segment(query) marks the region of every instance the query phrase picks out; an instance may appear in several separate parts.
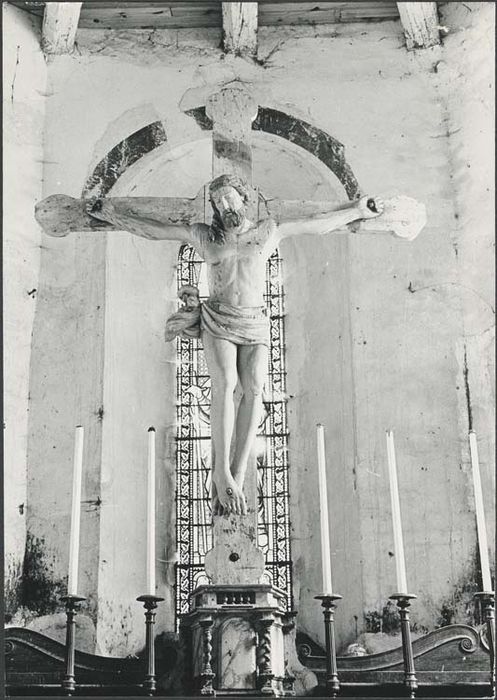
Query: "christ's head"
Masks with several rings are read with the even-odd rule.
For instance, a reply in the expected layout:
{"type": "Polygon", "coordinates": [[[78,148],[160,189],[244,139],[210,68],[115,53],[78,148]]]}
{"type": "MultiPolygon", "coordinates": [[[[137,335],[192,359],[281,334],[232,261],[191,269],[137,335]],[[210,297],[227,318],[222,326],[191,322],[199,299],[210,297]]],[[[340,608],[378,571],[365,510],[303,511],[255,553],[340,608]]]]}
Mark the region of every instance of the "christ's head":
{"type": "Polygon", "coordinates": [[[210,199],[213,210],[213,218],[211,226],[211,234],[213,240],[220,243],[224,242],[225,237],[223,233],[227,230],[237,228],[241,226],[246,218],[247,206],[249,199],[249,189],[246,183],[240,178],[234,175],[221,175],[213,180],[210,184],[209,189],[210,199]]]}

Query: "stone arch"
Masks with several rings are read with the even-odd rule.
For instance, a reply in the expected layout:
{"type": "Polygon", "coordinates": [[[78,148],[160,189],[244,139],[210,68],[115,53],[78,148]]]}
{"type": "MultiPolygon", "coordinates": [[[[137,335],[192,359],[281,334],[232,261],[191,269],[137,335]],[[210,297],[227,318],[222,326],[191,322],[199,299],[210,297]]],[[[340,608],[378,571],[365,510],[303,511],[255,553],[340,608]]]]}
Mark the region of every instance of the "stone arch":
{"type": "MultiPolygon", "coordinates": [[[[252,125],[252,130],[261,131],[278,136],[299,146],[313,155],[334,173],[343,186],[350,200],[358,197],[360,190],[359,184],[350,166],[345,158],[343,145],[338,140],[321,129],[299,118],[278,110],[267,107],[259,107],[257,116],[252,125]]],[[[206,113],[205,106],[201,106],[184,112],[194,118],[202,130],[212,130],[213,126],[212,122],[206,113]]]]}
{"type": "Polygon", "coordinates": [[[109,192],[122,174],[143,156],[167,142],[167,136],[161,121],[155,121],[132,133],[112,148],[101,161],[97,164],[92,173],[87,179],[83,188],[82,196],[93,195],[103,197],[109,192]]]}
{"type": "MultiPolygon", "coordinates": [[[[323,130],[299,118],[273,108],[259,107],[257,116],[252,126],[253,131],[260,131],[277,136],[293,143],[316,157],[338,178],[350,200],[357,198],[360,192],[359,184],[344,154],[344,146],[335,138],[323,130]]],[[[155,121],[134,132],[113,147],[96,166],[83,187],[83,196],[93,195],[104,196],[109,192],[122,174],[142,157],[167,142],[167,136],[161,121],[155,121]]],[[[206,116],[205,105],[186,111],[189,116],[193,117],[203,131],[212,130],[212,121],[206,116]]]]}

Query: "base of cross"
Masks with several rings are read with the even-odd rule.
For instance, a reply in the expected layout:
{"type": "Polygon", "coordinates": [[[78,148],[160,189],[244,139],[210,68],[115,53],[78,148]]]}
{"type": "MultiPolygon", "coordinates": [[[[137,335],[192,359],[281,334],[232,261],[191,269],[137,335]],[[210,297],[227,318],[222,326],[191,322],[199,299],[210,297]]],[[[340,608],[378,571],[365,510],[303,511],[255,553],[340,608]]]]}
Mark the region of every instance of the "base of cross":
{"type": "MultiPolygon", "coordinates": [[[[265,567],[265,558],[263,553],[258,547],[257,537],[258,525],[257,468],[256,453],[252,452],[249,458],[243,486],[247,509],[247,513],[243,515],[233,513],[213,516],[213,548],[206,553],[204,562],[206,574],[212,584],[233,584],[240,585],[260,583],[265,567]]],[[[232,453],[235,446],[233,440],[232,453]]]]}
{"type": "Polygon", "coordinates": [[[191,594],[191,611],[182,620],[180,631],[186,654],[186,690],[199,695],[260,695],[278,697],[294,695],[293,678],[285,674],[285,632],[291,625],[292,613],[285,612],[285,594],[273,586],[264,584],[230,585],[202,585],[191,594]]]}
{"type": "Polygon", "coordinates": [[[181,619],[181,634],[184,645],[187,670],[185,682],[187,690],[200,695],[257,695],[278,696],[293,695],[293,679],[285,675],[285,653],[284,634],[289,631],[293,614],[286,611],[286,593],[264,581],[265,557],[257,545],[257,471],[255,454],[251,454],[244,485],[247,507],[247,515],[229,514],[213,517],[213,547],[205,556],[205,572],[211,583],[196,588],[190,596],[190,612],[181,619]]]}
{"type": "Polygon", "coordinates": [[[230,513],[213,517],[213,547],[205,556],[205,572],[212,584],[230,584],[241,585],[259,583],[264,572],[265,564],[264,553],[257,547],[257,529],[258,525],[257,502],[257,469],[256,458],[253,453],[250,458],[243,488],[248,512],[244,515],[230,513]]]}

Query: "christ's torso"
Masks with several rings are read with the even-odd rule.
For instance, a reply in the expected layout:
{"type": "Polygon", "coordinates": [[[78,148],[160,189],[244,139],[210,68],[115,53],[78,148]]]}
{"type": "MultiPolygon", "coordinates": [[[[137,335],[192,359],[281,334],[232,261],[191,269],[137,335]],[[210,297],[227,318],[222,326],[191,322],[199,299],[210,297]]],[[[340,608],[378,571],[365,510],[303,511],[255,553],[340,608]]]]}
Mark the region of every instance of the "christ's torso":
{"type": "Polygon", "coordinates": [[[207,264],[208,284],[210,299],[239,307],[257,307],[264,306],[264,297],[266,274],[266,262],[276,245],[276,224],[269,219],[255,225],[248,221],[246,231],[239,233],[227,230],[225,243],[220,244],[208,241],[209,227],[203,224],[196,225],[196,233],[200,241],[196,246],[207,264]]]}

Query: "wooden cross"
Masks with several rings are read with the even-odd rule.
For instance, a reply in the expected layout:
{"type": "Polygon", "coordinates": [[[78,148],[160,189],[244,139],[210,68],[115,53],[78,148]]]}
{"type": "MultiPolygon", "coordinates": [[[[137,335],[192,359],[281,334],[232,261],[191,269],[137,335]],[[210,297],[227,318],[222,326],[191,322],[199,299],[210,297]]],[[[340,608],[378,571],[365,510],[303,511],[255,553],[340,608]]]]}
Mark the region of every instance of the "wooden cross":
{"type": "MultiPolygon", "coordinates": [[[[257,104],[241,83],[235,81],[210,96],[206,107],[207,115],[213,120],[213,157],[212,168],[213,178],[224,173],[236,173],[252,184],[251,124],[257,113],[257,104]]],[[[126,214],[149,218],[163,225],[191,224],[196,221],[209,221],[212,213],[205,185],[195,198],[155,197],[118,197],[110,198],[118,216],[126,214]]],[[[122,230],[116,226],[94,219],[86,211],[87,201],[58,194],[46,198],[35,206],[36,219],[46,233],[52,236],[65,236],[73,232],[122,230]]],[[[426,224],[426,213],[424,205],[407,196],[398,196],[385,200],[385,212],[378,218],[353,223],[344,228],[342,232],[366,232],[392,235],[412,241],[426,224]]],[[[277,222],[327,213],[336,208],[331,206],[329,201],[284,200],[266,199],[253,187],[253,196],[248,215],[251,220],[272,216],[277,222]]]]}
{"type": "MultiPolygon", "coordinates": [[[[213,584],[257,584],[264,570],[264,556],[257,546],[257,498],[255,463],[248,467],[244,488],[249,512],[245,516],[235,515],[214,518],[214,548],[206,555],[205,566],[213,584]]],[[[235,80],[211,95],[207,102],[206,111],[213,124],[213,152],[212,173],[213,177],[226,173],[236,174],[252,185],[251,125],[257,114],[258,105],[242,83],[235,80]]],[[[194,199],[182,198],[139,197],[112,198],[112,203],[118,215],[133,215],[166,225],[191,224],[196,221],[210,221],[212,213],[206,184],[194,199]]],[[[36,206],[36,218],[46,233],[52,236],[64,236],[71,232],[121,230],[114,226],[91,217],[86,212],[87,200],[52,194],[36,206]]],[[[409,197],[396,197],[385,201],[385,211],[380,217],[351,224],[343,231],[386,233],[411,240],[416,237],[426,223],[425,207],[409,197]]],[[[277,221],[296,219],[327,213],[333,209],[328,202],[267,200],[253,187],[247,215],[253,222],[271,216],[277,221]]]]}

